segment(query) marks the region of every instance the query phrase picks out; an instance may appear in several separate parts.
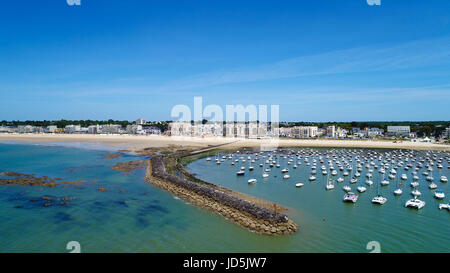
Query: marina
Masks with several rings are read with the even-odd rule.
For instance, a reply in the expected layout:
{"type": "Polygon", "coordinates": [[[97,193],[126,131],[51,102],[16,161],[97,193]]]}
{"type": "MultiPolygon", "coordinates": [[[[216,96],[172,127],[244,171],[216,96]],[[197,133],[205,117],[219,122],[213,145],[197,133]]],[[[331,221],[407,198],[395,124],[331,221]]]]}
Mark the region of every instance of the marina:
{"type": "Polygon", "coordinates": [[[312,238],[320,238],[325,241],[343,245],[344,251],[357,251],[349,240],[351,238],[359,242],[365,238],[370,242],[369,238],[382,240],[385,247],[392,251],[405,251],[420,250],[446,251],[446,247],[432,237],[439,236],[450,237],[441,231],[449,228],[449,215],[446,211],[447,197],[440,199],[435,197],[436,192],[448,193],[447,182],[430,182],[421,172],[432,168],[434,181],[439,181],[441,176],[448,176],[450,172],[449,165],[449,153],[444,151],[423,151],[376,149],[340,149],[300,148],[294,149],[284,148],[273,152],[259,152],[254,150],[222,151],[229,158],[249,157],[257,162],[274,161],[283,167],[290,162],[297,165],[296,169],[287,167],[290,178],[284,179],[284,168],[277,169],[273,166],[268,177],[261,176],[268,171],[261,167],[256,167],[251,176],[257,178],[258,182],[250,186],[246,183],[248,174],[241,177],[226,175],[239,168],[226,162],[219,167],[211,165],[203,159],[190,163],[186,168],[201,179],[273,202],[289,208],[287,215],[301,226],[299,233],[292,236],[307,236],[299,241],[305,243],[312,238]],[[421,247],[417,241],[411,243],[412,235],[406,231],[413,226],[418,234],[422,236],[421,242],[427,241],[426,245],[421,247]],[[314,169],[321,170],[314,180],[309,180],[314,169]],[[354,230],[359,230],[363,233],[362,238],[355,237],[354,230]],[[431,183],[437,183],[437,190],[428,188],[431,183]],[[334,176],[330,174],[334,169],[338,173],[334,176]],[[333,234],[332,238],[327,238],[326,233],[333,234]],[[407,176],[406,180],[402,178],[403,174],[407,176]],[[439,163],[443,168],[436,168],[439,163]],[[369,179],[373,184],[366,184],[369,179]],[[350,174],[344,176],[344,171],[350,174]],[[344,181],[338,182],[339,177],[344,181]],[[419,179],[413,178],[417,174],[419,179]],[[328,173],[323,175],[322,170],[328,173]],[[387,173],[392,175],[389,179],[387,173]]]}

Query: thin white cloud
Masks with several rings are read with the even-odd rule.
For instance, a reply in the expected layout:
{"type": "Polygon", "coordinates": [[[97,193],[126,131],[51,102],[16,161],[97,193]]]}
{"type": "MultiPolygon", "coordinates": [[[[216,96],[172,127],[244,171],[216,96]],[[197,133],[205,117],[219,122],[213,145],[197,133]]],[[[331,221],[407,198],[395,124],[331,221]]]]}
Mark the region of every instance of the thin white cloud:
{"type": "Polygon", "coordinates": [[[187,89],[210,86],[226,84],[249,82],[302,77],[306,76],[348,73],[397,70],[437,65],[450,64],[450,37],[443,38],[423,40],[411,42],[393,46],[372,46],[348,49],[307,56],[303,56],[280,61],[275,63],[262,65],[253,67],[243,67],[228,71],[215,71],[191,76],[176,80],[160,87],[161,90],[168,90],[187,89]]]}

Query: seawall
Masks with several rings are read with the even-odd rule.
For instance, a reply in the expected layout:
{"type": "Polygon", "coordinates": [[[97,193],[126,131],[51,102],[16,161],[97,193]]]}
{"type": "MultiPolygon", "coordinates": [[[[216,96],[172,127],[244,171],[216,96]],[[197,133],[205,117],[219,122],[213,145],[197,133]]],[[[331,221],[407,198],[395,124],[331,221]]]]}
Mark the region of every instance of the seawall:
{"type": "Polygon", "coordinates": [[[225,192],[206,185],[193,182],[179,176],[167,173],[163,155],[152,156],[147,165],[146,174],[146,181],[158,187],[168,191],[188,202],[219,214],[229,220],[251,231],[261,234],[274,235],[291,234],[297,232],[299,227],[284,214],[259,206],[247,200],[242,199],[225,192]]]}

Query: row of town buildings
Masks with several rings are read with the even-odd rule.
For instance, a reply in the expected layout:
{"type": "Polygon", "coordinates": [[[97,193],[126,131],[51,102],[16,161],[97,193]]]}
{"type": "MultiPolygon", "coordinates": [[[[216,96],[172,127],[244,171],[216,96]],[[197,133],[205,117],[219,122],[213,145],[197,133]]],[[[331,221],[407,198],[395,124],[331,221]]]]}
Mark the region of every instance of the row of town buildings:
{"type": "MultiPolygon", "coordinates": [[[[373,139],[379,137],[401,137],[414,139],[418,136],[410,130],[410,126],[388,126],[386,131],[379,128],[352,128],[350,131],[336,126],[329,126],[325,128],[320,128],[316,126],[304,126],[282,127],[271,126],[270,124],[253,122],[246,123],[242,122],[226,123],[209,123],[174,122],[169,124],[168,135],[177,136],[215,137],[217,137],[257,138],[268,138],[276,136],[292,138],[316,138],[321,137],[337,139],[373,139]]],[[[450,127],[444,131],[443,138],[449,138],[450,127]]]]}
{"type": "Polygon", "coordinates": [[[145,120],[141,119],[138,119],[135,124],[128,125],[124,127],[118,124],[92,125],[87,127],[83,127],[80,125],[67,125],[63,128],[59,128],[55,125],[52,125],[44,127],[28,125],[20,125],[16,127],[12,127],[0,126],[0,132],[7,133],[55,133],[78,134],[138,134],[145,135],[149,134],[154,135],[161,135],[162,133],[160,129],[156,127],[152,126],[147,126],[145,120]]]}
{"type": "MultiPolygon", "coordinates": [[[[0,133],[55,133],[78,134],[127,134],[150,135],[190,136],[199,137],[228,137],[257,139],[277,137],[298,138],[316,138],[320,137],[324,138],[343,139],[371,139],[379,137],[402,137],[416,139],[416,134],[410,130],[410,126],[388,126],[386,131],[379,128],[353,128],[349,130],[334,126],[329,126],[325,128],[320,128],[316,126],[306,126],[278,127],[278,124],[274,124],[255,122],[234,122],[230,123],[210,122],[205,123],[177,122],[169,123],[168,130],[164,133],[158,128],[153,126],[149,126],[144,119],[138,119],[135,123],[124,127],[118,124],[94,125],[83,127],[80,125],[68,125],[63,128],[59,128],[54,125],[43,127],[28,125],[20,125],[16,127],[12,127],[0,126],[0,133]]],[[[442,138],[446,139],[450,139],[450,127],[443,131],[442,138]]]]}

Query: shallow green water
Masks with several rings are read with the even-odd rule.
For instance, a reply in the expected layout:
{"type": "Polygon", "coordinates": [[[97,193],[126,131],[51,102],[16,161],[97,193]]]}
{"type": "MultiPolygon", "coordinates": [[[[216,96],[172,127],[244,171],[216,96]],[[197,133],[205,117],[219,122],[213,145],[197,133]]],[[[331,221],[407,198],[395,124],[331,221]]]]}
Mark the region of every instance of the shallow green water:
{"type": "MultiPolygon", "coordinates": [[[[301,226],[300,232],[289,236],[273,237],[254,234],[212,213],[196,207],[176,198],[171,194],[145,183],[143,170],[134,171],[129,177],[109,168],[120,161],[134,160],[138,157],[128,155],[117,159],[106,159],[104,155],[111,152],[86,147],[90,149],[44,145],[0,144],[0,172],[9,171],[28,173],[71,181],[82,179],[89,181],[76,186],[51,188],[19,186],[0,186],[0,252],[68,252],[65,245],[70,241],[79,241],[82,252],[369,252],[365,249],[367,242],[375,240],[380,241],[382,251],[420,252],[435,251],[448,252],[449,236],[449,212],[437,210],[438,202],[432,198],[427,188],[421,190],[428,204],[421,212],[403,208],[404,200],[409,197],[407,189],[402,197],[392,197],[392,185],[384,189],[388,196],[388,203],[382,207],[376,207],[369,203],[373,190],[363,193],[356,205],[342,204],[343,191],[337,188],[332,192],[326,192],[321,178],[297,190],[293,185],[299,180],[304,180],[309,174],[305,166],[290,171],[291,179],[283,181],[280,174],[276,179],[272,176],[264,182],[260,175],[261,170],[256,166],[254,173],[259,173],[257,185],[249,186],[246,181],[249,177],[235,177],[236,166],[224,163],[220,166],[202,159],[190,164],[189,168],[203,179],[280,203],[291,208],[289,215],[301,226]],[[55,200],[62,197],[73,198],[69,205],[43,206],[42,196],[49,196],[55,200]],[[107,187],[107,192],[99,192],[97,187],[107,187]]],[[[426,187],[426,182],[421,182],[421,187],[426,187]]]]}

